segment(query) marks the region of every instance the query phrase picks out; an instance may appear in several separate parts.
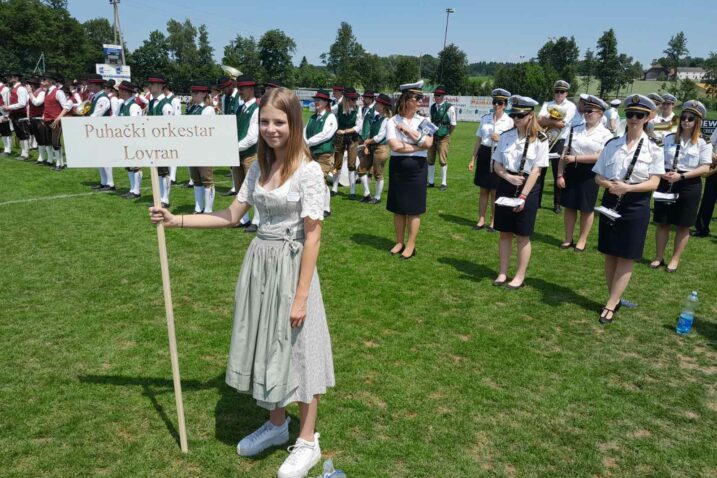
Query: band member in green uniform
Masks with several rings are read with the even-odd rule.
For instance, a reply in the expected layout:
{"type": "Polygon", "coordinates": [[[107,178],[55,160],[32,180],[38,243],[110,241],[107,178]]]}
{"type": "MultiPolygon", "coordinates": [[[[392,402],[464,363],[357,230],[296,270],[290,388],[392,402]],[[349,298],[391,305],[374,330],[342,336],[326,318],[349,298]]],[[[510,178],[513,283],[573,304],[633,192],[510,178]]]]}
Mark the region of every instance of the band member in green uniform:
{"type": "Polygon", "coordinates": [[[439,86],[434,91],[434,102],[430,109],[431,122],[439,128],[434,135],[433,140],[433,144],[428,151],[428,187],[434,187],[435,177],[435,164],[436,156],[438,156],[441,169],[441,183],[440,190],[444,192],[447,188],[447,159],[451,135],[457,124],[457,114],[454,106],[445,100],[446,90],[444,86],[439,86]]]}

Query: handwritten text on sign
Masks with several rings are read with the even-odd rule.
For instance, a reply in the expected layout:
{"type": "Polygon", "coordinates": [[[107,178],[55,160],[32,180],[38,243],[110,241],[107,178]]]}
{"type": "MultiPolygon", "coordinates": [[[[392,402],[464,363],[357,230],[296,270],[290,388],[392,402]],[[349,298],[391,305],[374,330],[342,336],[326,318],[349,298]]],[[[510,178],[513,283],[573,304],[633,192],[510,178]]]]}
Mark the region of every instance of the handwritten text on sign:
{"type": "Polygon", "coordinates": [[[239,166],[236,120],[233,115],[217,116],[188,115],[184,116],[116,117],[95,117],[63,118],[62,126],[68,166],[77,168],[92,167],[204,166],[239,166]]]}

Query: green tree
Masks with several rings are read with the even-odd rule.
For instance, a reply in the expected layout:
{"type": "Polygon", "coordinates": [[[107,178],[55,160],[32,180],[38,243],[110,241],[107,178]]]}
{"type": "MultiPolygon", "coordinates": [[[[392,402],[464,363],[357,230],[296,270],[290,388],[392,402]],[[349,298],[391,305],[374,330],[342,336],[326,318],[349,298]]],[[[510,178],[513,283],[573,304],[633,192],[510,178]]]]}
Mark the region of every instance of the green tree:
{"type": "Polygon", "coordinates": [[[150,31],[148,39],[144,40],[142,45],[133,51],[131,66],[132,76],[136,81],[141,83],[150,75],[154,73],[166,73],[170,65],[169,46],[166,38],[164,34],[158,30],[150,31]]]}
{"type": "Polygon", "coordinates": [[[297,87],[314,88],[327,88],[333,81],[333,75],[324,67],[320,67],[309,64],[306,57],[302,57],[299,67],[295,71],[295,83],[297,87]]]}
{"type": "Polygon", "coordinates": [[[661,93],[665,91],[673,95],[681,102],[696,99],[698,96],[698,88],[696,83],[690,79],[683,79],[685,80],[672,81],[668,83],[663,83],[660,92],[661,93]]]}
{"type": "Polygon", "coordinates": [[[579,58],[579,49],[573,36],[568,38],[564,36],[557,39],[551,39],[542,46],[538,53],[538,63],[542,66],[545,71],[555,70],[557,78],[567,81],[572,85],[573,89],[577,90],[577,66],[579,58]]]}
{"type": "Polygon", "coordinates": [[[429,79],[434,78],[439,67],[439,59],[429,54],[425,54],[420,57],[420,77],[425,79],[429,79]]]}
{"type": "Polygon", "coordinates": [[[224,64],[237,68],[245,74],[253,76],[260,82],[266,79],[261,63],[258,46],[256,41],[253,36],[245,37],[237,35],[235,39],[225,46],[222,62],[224,64]]]}
{"type": "Polygon", "coordinates": [[[468,64],[466,54],[455,45],[451,43],[439,53],[439,66],[437,74],[433,79],[435,83],[439,83],[445,86],[450,94],[458,94],[463,91],[467,81],[468,75],[468,64]]]}
{"type": "Polygon", "coordinates": [[[353,34],[352,28],[347,22],[342,22],[337,32],[336,38],[334,42],[330,47],[329,52],[321,53],[321,58],[329,70],[336,75],[336,80],[343,84],[350,85],[360,82],[362,74],[359,67],[362,58],[365,54],[365,50],[353,34]]]}
{"type": "Polygon", "coordinates": [[[600,97],[604,97],[610,91],[615,91],[620,83],[622,75],[620,61],[617,48],[617,40],[613,29],[609,29],[598,39],[597,46],[597,67],[596,78],[600,80],[600,97]]]}
{"type": "Polygon", "coordinates": [[[419,70],[419,61],[417,57],[407,56],[396,56],[395,59],[392,83],[395,85],[394,88],[401,84],[414,82],[418,80],[419,70]]]}
{"type": "MultiPolygon", "coordinates": [[[[390,82],[390,71],[384,67],[385,64],[378,55],[366,53],[362,56],[358,65],[363,74],[361,78],[361,84],[354,85],[366,89],[372,89],[376,91],[379,91],[385,88],[390,82]]],[[[417,60],[416,62],[416,71],[417,69],[417,60]]]]}
{"type": "Polygon", "coordinates": [[[669,79],[673,81],[677,81],[677,69],[680,65],[681,59],[689,53],[687,46],[687,40],[685,35],[682,31],[671,37],[668,43],[668,47],[663,52],[666,56],[660,64],[669,70],[669,79]]]}
{"type": "Polygon", "coordinates": [[[103,44],[114,42],[114,32],[112,27],[106,18],[97,18],[86,21],[82,25],[85,34],[86,40],[82,46],[85,49],[87,58],[86,71],[94,70],[96,63],[104,63],[103,44]]]}
{"type": "Polygon", "coordinates": [[[543,101],[552,97],[552,87],[553,81],[547,76],[542,66],[536,62],[527,62],[510,65],[502,65],[497,68],[494,82],[495,86],[503,88],[514,93],[518,93],[524,96],[528,96],[538,101],[543,101]]]}
{"type": "Polygon", "coordinates": [[[706,74],[704,80],[707,86],[706,94],[713,99],[717,99],[717,53],[711,52],[709,56],[705,61],[704,66],[706,70],[706,74]]]}
{"type": "Polygon", "coordinates": [[[588,93],[591,81],[596,71],[597,62],[593,51],[588,48],[585,53],[583,61],[579,63],[578,73],[585,77],[585,92],[588,93]]]}
{"type": "Polygon", "coordinates": [[[293,86],[293,71],[292,56],[296,49],[296,44],[294,40],[278,29],[266,31],[259,41],[258,45],[259,49],[259,56],[262,67],[268,79],[275,79],[288,86],[293,86]]]}

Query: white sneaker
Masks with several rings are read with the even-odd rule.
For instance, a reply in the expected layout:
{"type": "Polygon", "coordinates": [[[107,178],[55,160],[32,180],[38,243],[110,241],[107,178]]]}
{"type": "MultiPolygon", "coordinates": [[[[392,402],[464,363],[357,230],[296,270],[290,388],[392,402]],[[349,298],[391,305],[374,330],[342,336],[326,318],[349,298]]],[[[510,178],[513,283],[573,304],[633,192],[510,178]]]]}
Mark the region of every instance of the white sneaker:
{"type": "Polygon", "coordinates": [[[296,444],[288,448],[290,454],[278,470],[278,478],[302,478],[306,476],[311,468],[315,466],[320,460],[321,456],[321,452],[319,444],[319,433],[314,433],[314,443],[308,442],[298,437],[296,444]]]}
{"type": "Polygon", "coordinates": [[[258,454],[272,446],[284,445],[289,439],[288,425],[291,419],[288,416],[282,426],[275,426],[269,421],[265,422],[259,429],[242,439],[237,446],[237,453],[241,456],[253,456],[258,454]]]}

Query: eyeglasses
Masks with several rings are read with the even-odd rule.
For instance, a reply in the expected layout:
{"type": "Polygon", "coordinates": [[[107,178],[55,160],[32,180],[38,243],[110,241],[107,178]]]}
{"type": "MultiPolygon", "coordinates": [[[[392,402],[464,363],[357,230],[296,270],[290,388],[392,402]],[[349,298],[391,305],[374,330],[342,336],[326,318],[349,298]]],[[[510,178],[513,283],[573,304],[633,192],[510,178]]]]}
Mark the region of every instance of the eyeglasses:
{"type": "Polygon", "coordinates": [[[584,114],[590,114],[594,112],[597,112],[597,110],[589,109],[585,109],[584,112],[584,114]]]}
{"type": "Polygon", "coordinates": [[[567,90],[554,90],[554,93],[557,94],[567,94],[567,90]]]}
{"type": "Polygon", "coordinates": [[[629,119],[637,118],[636,119],[640,120],[645,118],[647,114],[643,112],[639,112],[631,111],[626,113],[626,117],[629,119]]]}
{"type": "Polygon", "coordinates": [[[697,117],[693,116],[684,115],[682,116],[681,116],[680,120],[683,121],[690,123],[695,121],[697,117]]]}
{"type": "Polygon", "coordinates": [[[412,99],[414,99],[419,102],[422,101],[423,97],[422,95],[416,95],[412,97],[414,98],[412,99]]]}
{"type": "Polygon", "coordinates": [[[522,119],[529,115],[529,113],[511,113],[510,115],[509,113],[509,117],[513,119],[522,119]]]}
{"type": "Polygon", "coordinates": [[[496,106],[500,106],[505,105],[505,102],[501,100],[493,100],[492,103],[492,105],[496,106]]]}

